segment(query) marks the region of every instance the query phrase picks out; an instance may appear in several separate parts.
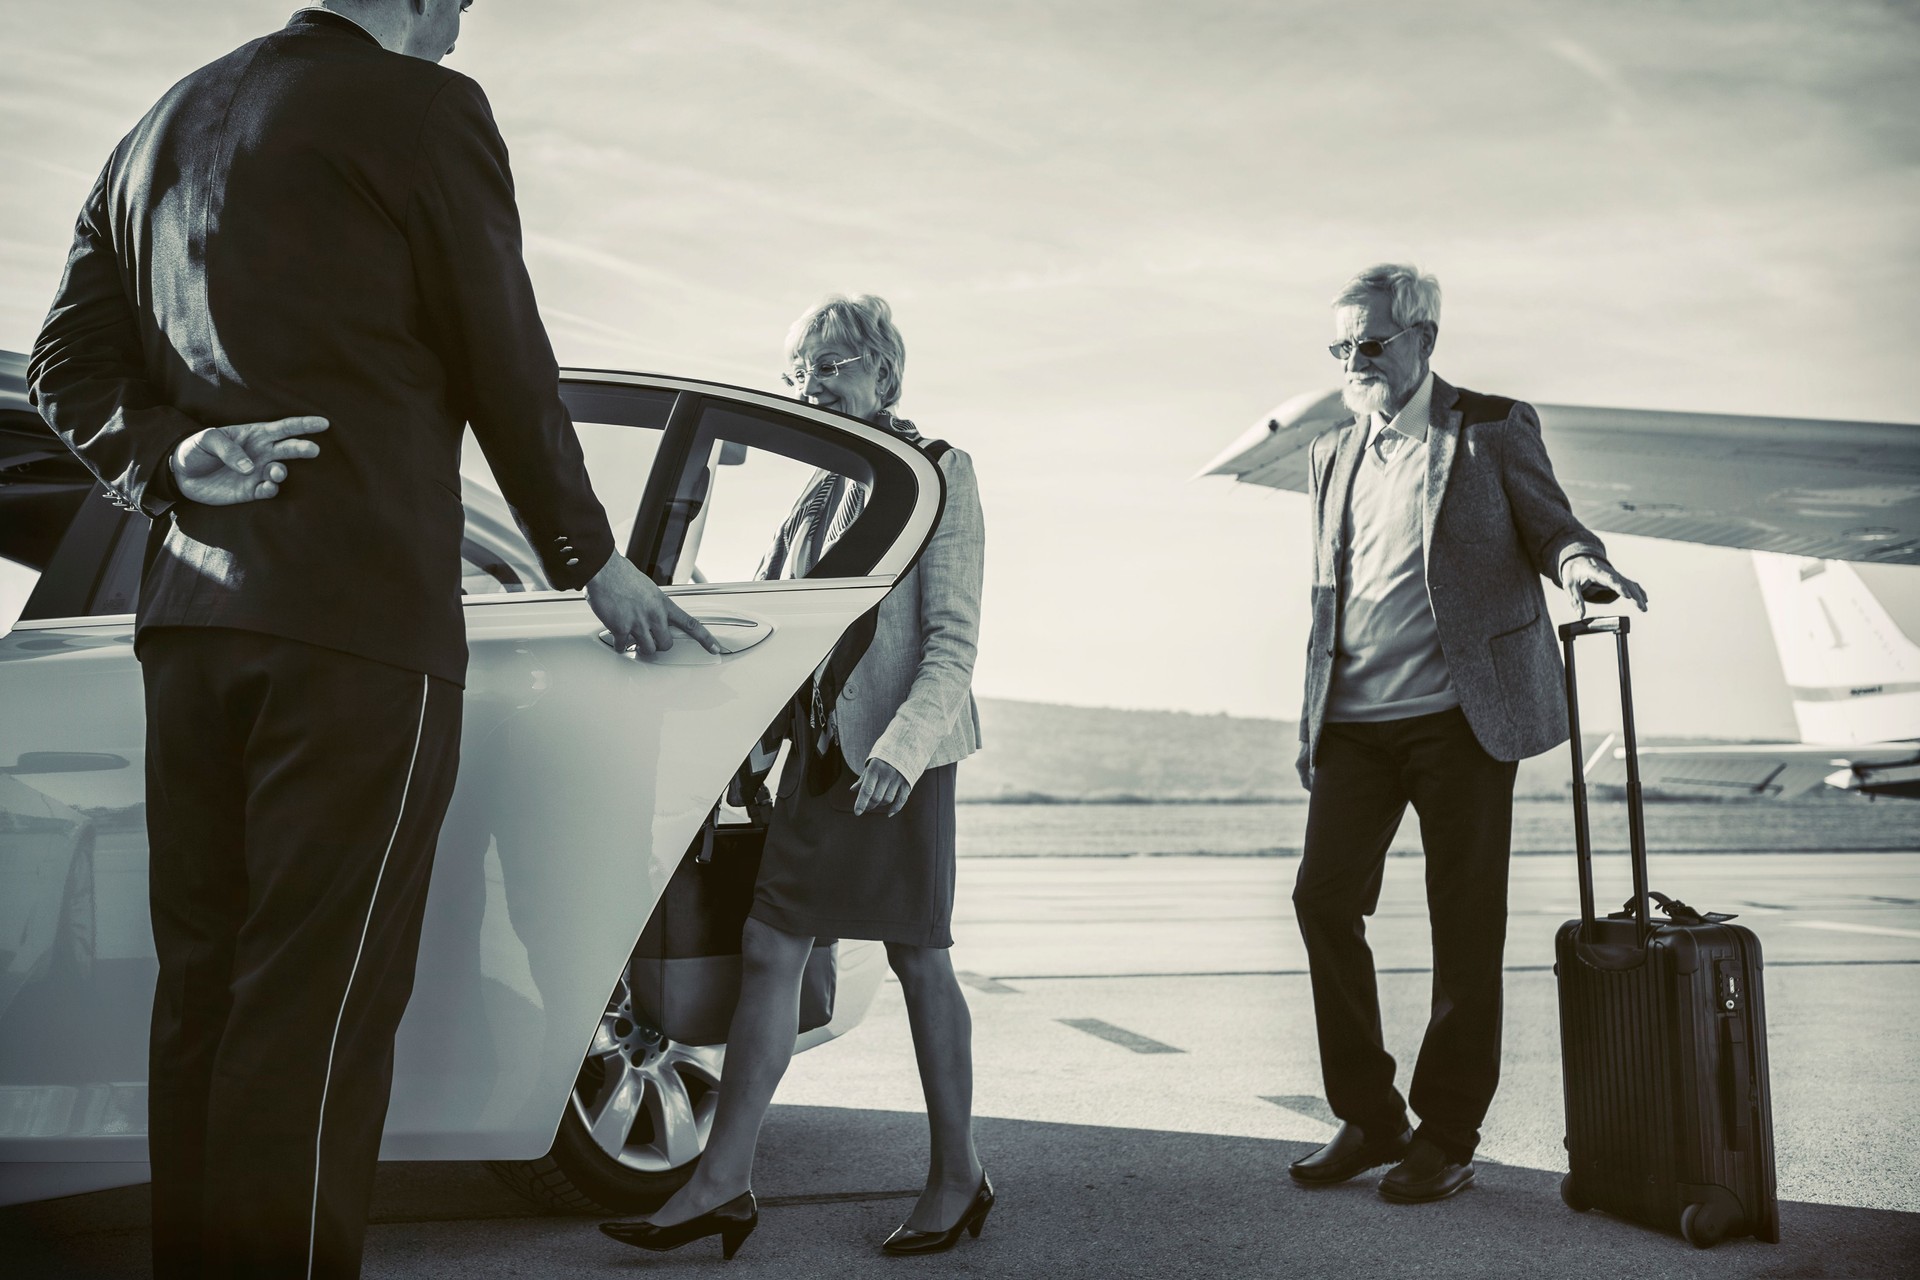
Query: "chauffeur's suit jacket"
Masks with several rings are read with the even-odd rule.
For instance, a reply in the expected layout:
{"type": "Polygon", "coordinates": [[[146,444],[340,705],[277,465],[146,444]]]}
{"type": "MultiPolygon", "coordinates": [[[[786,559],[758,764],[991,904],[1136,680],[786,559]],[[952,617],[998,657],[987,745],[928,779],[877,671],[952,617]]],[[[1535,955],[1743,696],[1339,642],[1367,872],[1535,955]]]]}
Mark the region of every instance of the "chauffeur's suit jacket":
{"type": "Polygon", "coordinates": [[[590,488],[525,268],[506,150],[479,85],[455,71],[385,50],[348,19],[310,10],[176,84],[115,148],[85,205],[55,303],[32,353],[28,379],[37,407],[121,503],[157,518],[164,538],[143,582],[138,626],[203,625],[266,632],[462,682],[466,657],[459,589],[461,428],[469,422],[557,587],[582,586],[614,549],[607,519],[590,488]],[[201,428],[313,414],[331,420],[315,459],[292,462],[285,488],[272,500],[220,507],[177,501],[165,461],[177,442],[201,428]]]}
{"type": "MultiPolygon", "coordinates": [[[[1561,567],[1570,557],[1605,554],[1602,542],[1576,519],[1550,465],[1534,408],[1523,402],[1458,389],[1434,377],[1422,532],[1429,599],[1452,685],[1480,745],[1497,760],[1516,760],[1551,749],[1568,738],[1563,669],[1541,582],[1543,576],[1559,584],[1561,567]]],[[[1343,532],[1349,492],[1365,451],[1367,423],[1354,420],[1313,440],[1309,450],[1309,493],[1314,522],[1312,616],[1300,733],[1305,761],[1313,761],[1324,722],[1345,587],[1343,532]]]]}

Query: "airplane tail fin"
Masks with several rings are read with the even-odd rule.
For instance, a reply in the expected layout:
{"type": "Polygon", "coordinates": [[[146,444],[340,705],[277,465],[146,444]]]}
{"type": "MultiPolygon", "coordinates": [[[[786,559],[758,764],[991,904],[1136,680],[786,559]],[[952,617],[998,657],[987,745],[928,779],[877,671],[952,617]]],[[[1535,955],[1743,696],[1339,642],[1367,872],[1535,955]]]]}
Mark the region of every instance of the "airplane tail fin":
{"type": "Polygon", "coordinates": [[[1802,739],[1810,743],[1863,744],[1911,737],[1920,721],[1920,648],[1900,628],[1849,564],[1755,551],[1753,561],[1802,739]]]}

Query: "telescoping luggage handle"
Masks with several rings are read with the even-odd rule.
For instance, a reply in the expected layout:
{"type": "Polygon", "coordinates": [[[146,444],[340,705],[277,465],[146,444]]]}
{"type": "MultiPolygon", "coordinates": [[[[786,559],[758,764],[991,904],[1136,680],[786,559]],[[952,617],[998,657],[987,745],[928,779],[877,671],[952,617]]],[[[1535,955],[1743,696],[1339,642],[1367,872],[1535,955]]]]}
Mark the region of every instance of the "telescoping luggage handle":
{"type": "Polygon", "coordinates": [[[1629,617],[1609,615],[1582,619],[1561,625],[1557,630],[1563,643],[1566,693],[1571,735],[1570,744],[1578,871],[1583,933],[1589,933],[1595,920],[1590,824],[1576,681],[1575,642],[1579,636],[1610,632],[1615,635],[1622,702],[1622,728],[1626,762],[1630,855],[1634,887],[1638,942],[1644,946],[1652,927],[1650,909],[1642,792],[1638,766],[1627,639],[1630,628],[1629,617]]]}

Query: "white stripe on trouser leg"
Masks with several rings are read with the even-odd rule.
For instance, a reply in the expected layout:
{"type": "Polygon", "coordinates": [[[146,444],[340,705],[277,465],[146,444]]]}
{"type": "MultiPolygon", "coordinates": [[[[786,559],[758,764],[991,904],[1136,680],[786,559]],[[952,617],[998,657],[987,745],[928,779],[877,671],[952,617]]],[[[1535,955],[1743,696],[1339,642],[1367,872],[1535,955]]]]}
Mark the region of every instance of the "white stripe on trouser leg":
{"type": "Polygon", "coordinates": [[[384,872],[400,830],[423,735],[431,678],[423,675],[423,694],[415,741],[394,827],[377,873],[360,939],[346,985],[329,1048],[316,1129],[314,1176],[309,1228],[309,1247],[306,1276],[312,1278],[317,1234],[317,1212],[321,1167],[321,1151],[325,1112],[333,1062],[339,1034],[370,926],[384,872]]]}

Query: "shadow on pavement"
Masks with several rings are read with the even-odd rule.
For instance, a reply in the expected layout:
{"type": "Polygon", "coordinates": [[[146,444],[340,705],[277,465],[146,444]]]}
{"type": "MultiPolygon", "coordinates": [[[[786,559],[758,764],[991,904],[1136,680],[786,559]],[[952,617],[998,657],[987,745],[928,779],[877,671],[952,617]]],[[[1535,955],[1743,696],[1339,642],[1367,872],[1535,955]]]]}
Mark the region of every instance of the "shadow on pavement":
{"type": "MultiPolygon", "coordinates": [[[[1575,1215],[1558,1201],[1558,1173],[1481,1163],[1475,1187],[1446,1203],[1401,1208],[1378,1199],[1373,1174],[1340,1187],[1309,1191],[1292,1185],[1284,1170],[1306,1145],[1258,1139],[987,1119],[978,1122],[980,1146],[1001,1199],[983,1235],[940,1261],[887,1260],[874,1247],[906,1214],[924,1172],[925,1126],[917,1114],[781,1106],[767,1124],[757,1182],[763,1205],[762,1225],[724,1272],[728,1277],[895,1276],[916,1266],[975,1276],[1039,1277],[1434,1276],[1892,1277],[1915,1274],[1920,1252],[1920,1215],[1798,1202],[1781,1205],[1782,1243],[1731,1241],[1709,1251],[1599,1214],[1575,1215]]],[[[603,1239],[591,1218],[539,1215],[472,1163],[385,1164],[377,1185],[365,1270],[368,1277],[631,1275],[719,1267],[718,1241],[703,1241],[673,1255],[643,1255],[603,1239]]],[[[131,1188],[0,1210],[0,1253],[11,1276],[124,1277],[146,1274],[146,1189],[131,1188]]]]}

